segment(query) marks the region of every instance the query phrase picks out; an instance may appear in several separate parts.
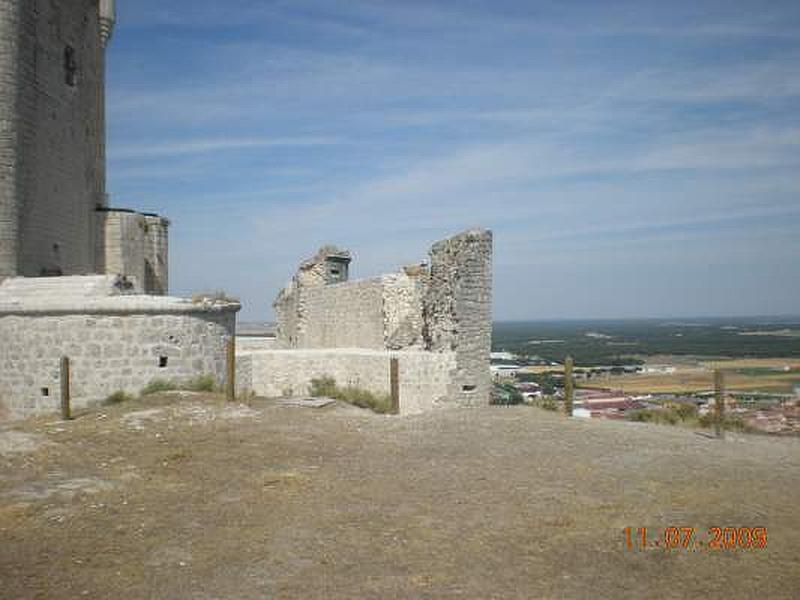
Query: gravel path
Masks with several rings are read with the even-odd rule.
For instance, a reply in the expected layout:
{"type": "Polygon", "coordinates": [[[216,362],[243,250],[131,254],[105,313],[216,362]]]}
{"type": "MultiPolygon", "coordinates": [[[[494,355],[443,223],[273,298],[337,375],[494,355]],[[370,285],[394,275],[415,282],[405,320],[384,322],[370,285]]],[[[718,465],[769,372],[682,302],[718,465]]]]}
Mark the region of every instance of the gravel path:
{"type": "Polygon", "coordinates": [[[800,440],[736,434],[718,442],[690,430],[640,424],[572,419],[526,407],[450,410],[417,417],[384,417],[341,405],[312,410],[256,400],[251,406],[224,407],[216,397],[171,395],[89,412],[71,423],[35,419],[0,432],[10,438],[0,442],[0,598],[166,598],[170,599],[331,598],[799,598],[800,590],[800,440]],[[767,548],[711,550],[705,547],[628,549],[623,529],[648,527],[654,540],[665,527],[696,527],[696,541],[708,541],[711,526],[766,527],[767,548]]]}

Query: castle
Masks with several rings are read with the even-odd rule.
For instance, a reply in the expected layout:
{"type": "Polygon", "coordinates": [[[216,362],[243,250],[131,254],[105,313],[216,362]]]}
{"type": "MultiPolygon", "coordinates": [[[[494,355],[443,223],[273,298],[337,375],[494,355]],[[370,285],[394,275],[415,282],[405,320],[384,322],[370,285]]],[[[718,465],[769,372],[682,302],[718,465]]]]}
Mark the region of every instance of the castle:
{"type": "Polygon", "coordinates": [[[314,257],[303,262],[289,285],[279,293],[274,305],[277,318],[277,345],[285,349],[306,349],[357,348],[388,352],[401,357],[410,351],[420,352],[434,362],[444,355],[452,355],[453,364],[447,373],[448,387],[442,399],[463,404],[487,404],[490,392],[489,361],[491,341],[492,233],[477,228],[435,243],[429,253],[429,262],[405,267],[396,272],[365,280],[349,281],[350,252],[329,246],[321,248],[314,257]]]}
{"type": "MultiPolygon", "coordinates": [[[[0,419],[54,411],[58,408],[59,364],[62,357],[70,358],[72,397],[76,407],[91,405],[118,391],[136,393],[154,379],[183,379],[211,375],[218,385],[231,384],[230,342],[235,339],[238,302],[223,298],[182,299],[168,296],[168,221],[161,216],[109,207],[105,184],[105,52],[115,25],[114,0],[0,0],[0,419]]],[[[489,402],[490,374],[492,233],[477,228],[433,244],[428,263],[405,267],[395,273],[359,281],[349,280],[350,252],[327,246],[303,264],[274,303],[278,324],[277,347],[247,347],[236,353],[236,388],[243,392],[276,397],[308,393],[312,379],[323,376],[379,394],[392,393],[398,412],[406,415],[449,404],[472,405],[489,402]]]]}
{"type": "Polygon", "coordinates": [[[135,393],[154,378],[182,379],[211,374],[220,383],[225,377],[227,341],[234,337],[238,303],[211,299],[192,300],[168,297],[168,221],[160,216],[109,207],[105,186],[105,53],[115,25],[114,0],[0,0],[0,420],[57,410],[60,357],[72,359],[72,397],[76,409],[119,391],[135,393]]]}
{"type": "Polygon", "coordinates": [[[105,186],[105,52],[115,25],[114,0],[0,0],[0,167],[0,278],[111,274],[126,275],[138,291],[150,294],[168,293],[168,221],[160,216],[109,207],[105,186]]]}

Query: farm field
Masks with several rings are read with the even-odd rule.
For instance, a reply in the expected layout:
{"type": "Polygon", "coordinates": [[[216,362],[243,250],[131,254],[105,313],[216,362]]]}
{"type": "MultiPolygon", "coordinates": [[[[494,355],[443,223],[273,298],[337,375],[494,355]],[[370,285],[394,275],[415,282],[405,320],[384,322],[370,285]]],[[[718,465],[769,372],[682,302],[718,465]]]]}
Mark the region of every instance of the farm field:
{"type": "MultiPolygon", "coordinates": [[[[660,354],[655,361],[647,360],[647,364],[656,364],[667,367],[674,367],[675,371],[671,373],[649,373],[597,376],[589,380],[578,380],[577,386],[588,389],[601,389],[610,388],[630,393],[669,393],[674,394],[707,392],[713,390],[713,370],[719,368],[725,373],[726,388],[731,391],[750,392],[762,391],[768,393],[791,393],[800,383],[800,360],[779,358],[716,360],[696,358],[688,362],[686,357],[672,357],[660,354]]],[[[521,368],[518,372],[529,374],[562,373],[564,367],[535,365],[521,368]]]]}
{"type": "Polygon", "coordinates": [[[724,372],[726,389],[730,391],[778,393],[791,393],[800,382],[800,359],[774,358],[717,360],[698,359],[695,366],[687,365],[684,357],[678,357],[674,362],[670,356],[659,356],[658,364],[676,367],[673,373],[653,373],[610,376],[581,383],[580,386],[588,389],[611,387],[629,393],[688,393],[709,392],[713,390],[713,369],[719,369],[724,372]]]}
{"type": "MultiPolygon", "coordinates": [[[[618,389],[627,393],[670,393],[674,394],[706,392],[713,390],[713,372],[710,367],[706,369],[701,368],[677,370],[673,373],[657,374],[641,374],[603,377],[577,383],[579,387],[591,389],[602,388],[618,389]]],[[[716,363],[725,373],[725,386],[728,391],[752,392],[759,391],[774,393],[791,393],[796,385],[800,385],[800,372],[740,373],[722,363],[716,363]]]]}

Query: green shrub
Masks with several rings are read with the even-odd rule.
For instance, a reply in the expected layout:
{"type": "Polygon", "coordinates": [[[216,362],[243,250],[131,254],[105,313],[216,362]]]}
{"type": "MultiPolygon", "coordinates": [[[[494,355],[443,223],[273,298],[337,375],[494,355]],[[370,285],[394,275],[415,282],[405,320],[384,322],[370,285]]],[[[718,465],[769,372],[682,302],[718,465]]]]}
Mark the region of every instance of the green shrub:
{"type": "Polygon", "coordinates": [[[339,387],[336,383],[334,378],[327,376],[311,379],[311,394],[314,398],[323,396],[349,403],[362,408],[367,408],[372,410],[377,413],[389,413],[391,410],[391,397],[387,394],[374,394],[367,390],[353,386],[339,387]]]}
{"type": "Polygon", "coordinates": [[[756,430],[746,423],[741,416],[737,415],[725,416],[723,425],[725,430],[740,432],[752,432],[756,430]]]}
{"type": "Polygon", "coordinates": [[[189,380],[182,385],[179,386],[180,389],[197,392],[214,392],[217,387],[216,382],[214,377],[210,375],[201,375],[189,380]]]}
{"type": "Polygon", "coordinates": [[[507,383],[495,383],[491,392],[490,403],[492,405],[515,405],[524,403],[524,398],[514,386],[513,384],[507,383]]]}
{"type": "MultiPolygon", "coordinates": [[[[743,418],[738,415],[725,415],[722,421],[722,428],[728,431],[737,431],[745,433],[756,431],[756,429],[747,424],[743,418]]],[[[710,428],[713,427],[716,422],[716,415],[712,412],[708,412],[705,414],[700,416],[697,421],[700,427],[710,428]]]]}
{"type": "Polygon", "coordinates": [[[673,409],[678,417],[682,420],[694,420],[697,416],[697,408],[694,404],[686,403],[679,403],[675,405],[673,409]]]}
{"type": "Polygon", "coordinates": [[[715,422],[715,416],[712,412],[708,412],[698,417],[698,423],[701,427],[705,428],[709,428],[713,426],[715,422]]]}
{"type": "MultiPolygon", "coordinates": [[[[725,415],[723,422],[723,429],[729,431],[742,432],[746,433],[756,431],[756,429],[748,425],[740,415],[725,415]]],[[[716,420],[716,416],[712,411],[698,417],[698,424],[704,428],[710,428],[714,427],[716,420]]]]}
{"type": "Polygon", "coordinates": [[[534,405],[542,409],[550,411],[557,411],[559,407],[556,399],[550,396],[544,396],[537,399],[534,403],[534,405]]]}
{"type": "Polygon", "coordinates": [[[144,396],[150,394],[171,391],[178,389],[176,382],[170,380],[158,379],[153,379],[140,391],[140,395],[144,396]]]}
{"type": "Polygon", "coordinates": [[[629,416],[629,420],[637,422],[645,422],[659,424],[675,425],[682,420],[674,409],[642,409],[631,412],[629,416]]]}
{"type": "Polygon", "coordinates": [[[124,391],[120,390],[113,393],[106,398],[103,402],[103,404],[108,405],[114,405],[119,404],[130,401],[135,399],[133,396],[124,391]]]}
{"type": "Polygon", "coordinates": [[[181,381],[160,379],[154,379],[147,384],[140,392],[141,396],[157,393],[172,391],[212,392],[216,391],[217,387],[214,377],[210,375],[201,375],[185,381],[181,381]]]}
{"type": "Polygon", "coordinates": [[[334,378],[329,376],[324,376],[319,378],[315,378],[311,380],[311,396],[316,397],[324,396],[327,397],[334,397],[338,389],[334,378]]]}
{"type": "Polygon", "coordinates": [[[391,412],[391,397],[387,394],[376,395],[366,390],[352,386],[348,386],[339,390],[335,398],[360,407],[370,409],[377,413],[385,414],[391,412]]]}

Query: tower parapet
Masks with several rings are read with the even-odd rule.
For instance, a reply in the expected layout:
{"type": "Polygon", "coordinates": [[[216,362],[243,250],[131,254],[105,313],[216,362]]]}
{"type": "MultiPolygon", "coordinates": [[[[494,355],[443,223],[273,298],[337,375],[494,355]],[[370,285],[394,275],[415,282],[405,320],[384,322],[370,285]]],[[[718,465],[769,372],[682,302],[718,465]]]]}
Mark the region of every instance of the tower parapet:
{"type": "Polygon", "coordinates": [[[113,34],[116,19],[115,0],[100,0],[99,9],[99,24],[101,45],[105,48],[113,34]]]}

